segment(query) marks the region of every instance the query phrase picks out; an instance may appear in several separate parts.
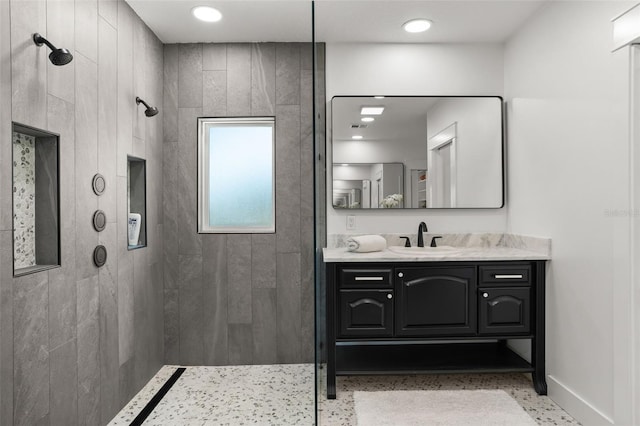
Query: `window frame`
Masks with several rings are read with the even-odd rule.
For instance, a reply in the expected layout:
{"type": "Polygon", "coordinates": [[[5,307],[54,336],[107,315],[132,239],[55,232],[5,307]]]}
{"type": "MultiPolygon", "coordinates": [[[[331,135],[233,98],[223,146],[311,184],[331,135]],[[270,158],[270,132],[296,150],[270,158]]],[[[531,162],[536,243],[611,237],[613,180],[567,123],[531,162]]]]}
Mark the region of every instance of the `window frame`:
{"type": "Polygon", "coordinates": [[[197,234],[253,234],[272,233],[276,232],[276,128],[276,121],[274,116],[266,116],[254,117],[245,116],[241,117],[198,117],[197,122],[197,234]],[[209,162],[210,154],[209,147],[208,130],[211,126],[218,124],[227,125],[231,124],[244,125],[267,124],[271,126],[272,134],[271,141],[272,145],[271,166],[272,177],[271,194],[271,216],[272,220],[269,226],[264,227],[240,226],[210,226],[208,217],[210,217],[209,186],[210,167],[209,162]]]}

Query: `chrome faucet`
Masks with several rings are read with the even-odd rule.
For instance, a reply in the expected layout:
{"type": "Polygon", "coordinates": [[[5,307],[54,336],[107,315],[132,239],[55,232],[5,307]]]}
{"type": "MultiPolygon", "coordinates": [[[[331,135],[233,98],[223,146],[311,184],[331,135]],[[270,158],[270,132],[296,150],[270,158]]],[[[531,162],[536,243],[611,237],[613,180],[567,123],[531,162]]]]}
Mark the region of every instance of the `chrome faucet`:
{"type": "Polygon", "coordinates": [[[420,247],[424,247],[423,231],[424,232],[428,232],[427,226],[425,222],[421,222],[419,225],[418,230],[418,239],[417,246],[420,247]]]}

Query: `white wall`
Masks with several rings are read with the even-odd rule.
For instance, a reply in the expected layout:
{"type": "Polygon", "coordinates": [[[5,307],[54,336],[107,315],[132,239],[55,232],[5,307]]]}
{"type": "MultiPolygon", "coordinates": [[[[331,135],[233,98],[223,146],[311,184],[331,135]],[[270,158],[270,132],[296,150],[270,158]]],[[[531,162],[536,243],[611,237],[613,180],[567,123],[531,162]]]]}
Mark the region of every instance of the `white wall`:
{"type": "Polygon", "coordinates": [[[507,43],[505,53],[505,99],[508,103],[508,231],[515,233],[550,236],[553,240],[553,258],[548,269],[547,286],[547,357],[549,396],[584,424],[631,424],[632,399],[629,381],[631,358],[628,348],[630,301],[624,296],[630,290],[630,229],[628,104],[629,100],[628,50],[611,53],[612,33],[610,19],[628,9],[632,2],[549,2],[507,43]]]}
{"type": "MultiPolygon", "coordinates": [[[[330,101],[333,96],[341,95],[503,95],[503,49],[501,45],[485,45],[355,44],[330,44],[326,45],[326,78],[328,126],[330,126],[330,101]]],[[[356,230],[348,232],[365,233],[410,233],[416,231],[420,221],[426,221],[431,231],[438,232],[503,232],[506,228],[506,209],[468,210],[410,210],[387,212],[377,211],[337,211],[331,208],[331,200],[327,199],[327,234],[346,233],[346,215],[356,214],[356,230]]],[[[327,186],[331,188],[331,167],[327,169],[327,186]]],[[[331,160],[331,150],[329,145],[327,155],[331,160]]],[[[332,191],[327,191],[330,198],[332,191]]]]}

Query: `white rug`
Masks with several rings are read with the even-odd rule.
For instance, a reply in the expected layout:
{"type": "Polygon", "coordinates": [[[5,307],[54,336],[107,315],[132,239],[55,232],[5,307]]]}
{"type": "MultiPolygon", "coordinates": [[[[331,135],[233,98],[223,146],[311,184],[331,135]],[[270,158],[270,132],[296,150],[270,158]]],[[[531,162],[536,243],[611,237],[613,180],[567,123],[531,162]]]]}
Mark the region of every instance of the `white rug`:
{"type": "Polygon", "coordinates": [[[502,390],[435,390],[431,391],[382,391],[376,392],[354,391],[355,410],[358,426],[380,426],[391,425],[395,426],[440,425],[469,425],[478,426],[482,425],[527,426],[537,424],[512,397],[502,390]]]}

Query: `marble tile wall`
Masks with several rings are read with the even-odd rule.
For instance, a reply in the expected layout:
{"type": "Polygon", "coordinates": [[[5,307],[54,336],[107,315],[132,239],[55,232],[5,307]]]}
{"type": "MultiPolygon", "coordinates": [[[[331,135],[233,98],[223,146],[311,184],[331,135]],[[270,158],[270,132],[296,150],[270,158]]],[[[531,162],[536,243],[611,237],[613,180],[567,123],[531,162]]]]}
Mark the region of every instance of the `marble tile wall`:
{"type": "Polygon", "coordinates": [[[16,132],[12,132],[13,158],[13,185],[12,189],[13,195],[14,245],[14,266],[17,269],[36,265],[35,220],[35,137],[16,132]]]}
{"type": "Polygon", "coordinates": [[[16,278],[12,277],[11,143],[0,143],[0,425],[97,425],[106,424],[164,363],[163,257],[162,173],[164,112],[149,120],[135,104],[136,95],[160,107],[163,97],[163,45],[123,0],[0,0],[0,134],[3,141],[11,140],[11,121],[60,133],[60,170],[61,268],[16,278]],[[126,212],[126,154],[147,159],[148,248],[127,251],[126,212]],[[48,48],[35,46],[30,37],[37,31],[57,45],[71,50],[75,60],[61,68],[48,62],[48,48]],[[91,254],[97,243],[108,247],[107,264],[98,270],[92,263],[91,254]],[[105,176],[108,188],[101,198],[92,193],[91,178],[97,171],[105,176]],[[98,234],[91,226],[92,213],[98,208],[106,211],[107,229],[98,234]]]}
{"type": "MultiPolygon", "coordinates": [[[[163,196],[164,252],[165,364],[203,365],[297,363],[313,361],[314,246],[313,237],[313,175],[312,52],[310,43],[234,43],[230,44],[192,44],[164,45],[164,154],[163,159],[164,191],[163,196]],[[276,234],[196,234],[196,118],[202,116],[276,116],[276,234]]],[[[324,88],[324,79],[318,87],[324,88]]]]}

